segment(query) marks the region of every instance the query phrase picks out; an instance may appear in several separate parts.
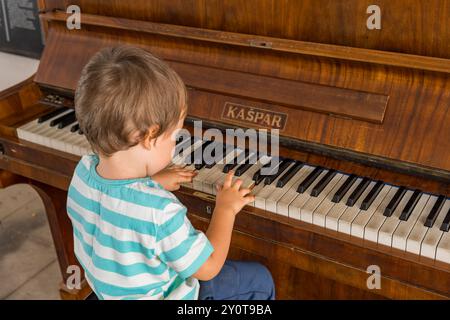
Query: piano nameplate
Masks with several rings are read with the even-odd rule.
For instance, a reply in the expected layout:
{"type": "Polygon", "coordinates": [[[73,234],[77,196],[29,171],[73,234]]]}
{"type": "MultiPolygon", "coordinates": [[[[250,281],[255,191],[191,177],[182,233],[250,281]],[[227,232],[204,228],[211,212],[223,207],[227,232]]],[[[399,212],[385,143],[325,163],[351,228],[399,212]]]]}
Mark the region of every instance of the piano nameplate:
{"type": "Polygon", "coordinates": [[[240,124],[254,126],[261,128],[262,127],[272,129],[277,129],[281,131],[285,128],[288,116],[286,113],[276,112],[264,109],[248,106],[238,104],[230,102],[226,102],[223,111],[222,115],[222,119],[240,124]]]}

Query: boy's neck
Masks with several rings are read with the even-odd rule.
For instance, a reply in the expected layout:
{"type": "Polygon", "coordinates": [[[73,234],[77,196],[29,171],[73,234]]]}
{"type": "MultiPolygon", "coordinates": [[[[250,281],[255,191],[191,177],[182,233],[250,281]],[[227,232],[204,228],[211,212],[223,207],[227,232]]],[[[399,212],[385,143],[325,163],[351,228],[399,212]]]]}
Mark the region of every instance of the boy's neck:
{"type": "Polygon", "coordinates": [[[103,178],[113,180],[119,180],[132,179],[143,178],[148,177],[149,173],[146,162],[140,156],[135,155],[132,151],[129,150],[117,152],[110,157],[99,155],[99,163],[96,169],[97,173],[103,178]]]}

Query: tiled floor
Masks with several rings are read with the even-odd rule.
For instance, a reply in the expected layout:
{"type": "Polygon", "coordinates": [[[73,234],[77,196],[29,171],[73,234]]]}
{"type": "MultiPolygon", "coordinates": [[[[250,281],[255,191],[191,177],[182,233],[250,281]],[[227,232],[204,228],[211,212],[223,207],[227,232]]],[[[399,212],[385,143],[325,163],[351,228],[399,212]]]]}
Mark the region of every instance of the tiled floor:
{"type": "Polygon", "coordinates": [[[38,196],[29,185],[15,185],[4,189],[0,189],[0,299],[59,299],[58,286],[61,281],[61,277],[44,208],[38,196]]]}

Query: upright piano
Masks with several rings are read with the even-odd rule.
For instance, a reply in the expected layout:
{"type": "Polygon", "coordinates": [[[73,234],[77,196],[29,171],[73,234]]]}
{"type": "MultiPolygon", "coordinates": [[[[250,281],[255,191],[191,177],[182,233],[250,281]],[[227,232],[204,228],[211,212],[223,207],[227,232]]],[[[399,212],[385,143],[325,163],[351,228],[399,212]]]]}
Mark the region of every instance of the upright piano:
{"type": "MultiPolygon", "coordinates": [[[[189,109],[185,127],[191,130],[194,121],[201,120],[204,128],[224,130],[229,128],[278,130],[280,145],[278,174],[265,176],[261,174],[262,161],[252,164],[244,161],[233,167],[237,175],[254,188],[255,203],[244,208],[236,218],[229,258],[263,262],[273,273],[278,299],[449,299],[450,294],[450,55],[449,0],[378,0],[376,9],[370,8],[372,1],[294,0],[143,0],[131,1],[89,0],[40,0],[40,13],[46,44],[34,82],[33,97],[40,97],[35,103],[0,113],[0,169],[27,180],[37,191],[45,203],[63,279],[69,279],[68,267],[78,264],[73,251],[72,229],[65,210],[66,192],[77,161],[91,150],[77,123],[73,108],[73,95],[82,69],[93,54],[105,47],[126,44],[145,48],[168,63],[184,80],[189,92],[189,109]],[[68,28],[67,19],[74,22],[76,11],[66,11],[70,4],[81,9],[81,28],[68,28]],[[380,19],[378,27],[370,27],[370,19],[380,19]]],[[[213,186],[233,166],[197,164],[199,173],[193,183],[184,186],[175,194],[187,206],[190,220],[197,229],[206,230],[214,204],[213,186]]],[[[83,299],[91,292],[84,281],[81,288],[69,288],[64,281],[60,292],[64,299],[83,299]]],[[[173,160],[182,165],[193,151],[207,143],[197,138],[173,160]]]]}

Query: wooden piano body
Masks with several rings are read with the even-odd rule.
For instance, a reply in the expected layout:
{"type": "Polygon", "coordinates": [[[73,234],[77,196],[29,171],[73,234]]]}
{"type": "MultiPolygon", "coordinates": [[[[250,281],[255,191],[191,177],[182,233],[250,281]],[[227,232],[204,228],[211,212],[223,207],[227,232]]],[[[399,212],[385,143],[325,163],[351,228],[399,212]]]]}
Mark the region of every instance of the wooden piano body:
{"type": "MultiPolygon", "coordinates": [[[[203,120],[205,127],[230,127],[280,129],[281,155],[314,164],[450,197],[450,29],[448,24],[449,0],[434,0],[423,3],[419,0],[381,0],[377,2],[382,11],[382,30],[368,30],[366,26],[368,1],[294,0],[223,0],[138,0],[134,2],[99,0],[40,0],[41,17],[46,35],[46,45],[35,81],[43,93],[64,96],[62,104],[71,107],[74,90],[82,68],[92,55],[103,47],[128,44],[146,48],[169,63],[181,75],[189,90],[189,113],[187,127],[196,119],[203,120]],[[282,122],[260,124],[226,113],[230,104],[279,115],[282,122]],[[66,9],[71,3],[81,7],[81,30],[69,30],[66,26],[66,9]]],[[[230,258],[256,260],[266,264],[274,274],[278,299],[429,299],[450,297],[450,265],[366,241],[251,207],[246,207],[237,217],[230,253],[230,258]],[[369,289],[367,268],[372,265],[380,266],[381,289],[369,289]]],[[[68,279],[67,267],[77,263],[73,253],[72,229],[65,211],[66,190],[79,157],[16,138],[15,129],[58,106],[46,99],[26,108],[5,114],[0,122],[0,168],[26,179],[38,190],[46,206],[63,278],[68,279]]],[[[191,221],[197,228],[205,230],[209,220],[209,210],[214,204],[213,197],[183,188],[176,194],[188,208],[191,221]]],[[[63,284],[60,291],[64,298],[85,298],[90,289],[68,290],[63,284]]]]}

